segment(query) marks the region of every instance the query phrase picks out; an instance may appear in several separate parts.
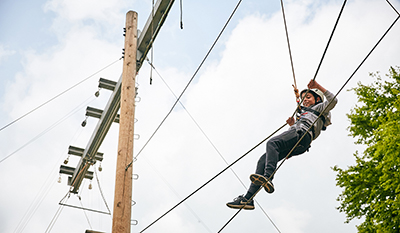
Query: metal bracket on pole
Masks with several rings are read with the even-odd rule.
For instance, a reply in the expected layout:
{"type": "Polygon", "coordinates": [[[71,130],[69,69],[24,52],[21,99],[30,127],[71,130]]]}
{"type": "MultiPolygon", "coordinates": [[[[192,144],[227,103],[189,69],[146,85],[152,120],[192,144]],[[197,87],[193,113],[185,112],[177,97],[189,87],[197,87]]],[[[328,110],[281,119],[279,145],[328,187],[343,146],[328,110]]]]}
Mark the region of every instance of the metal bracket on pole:
{"type": "MultiPolygon", "coordinates": [[[[102,110],[91,107],[88,106],[86,110],[86,114],[84,115],[100,119],[103,113],[103,111],[102,110]]],[[[118,113],[117,115],[113,122],[118,123],[119,123],[120,117],[118,113]]]]}
{"type": "MultiPolygon", "coordinates": [[[[90,166],[86,166],[89,161],[93,161],[97,153],[99,148],[112,124],[116,118],[120,107],[121,89],[121,77],[117,83],[103,79],[100,79],[99,87],[113,91],[113,92],[104,110],[101,114],[100,119],[86,147],[83,152],[82,157],[72,175],[70,184],[72,187],[70,192],[77,193],[82,182],[86,175],[90,166]]],[[[151,13],[137,41],[137,62],[136,71],[138,72],[142,65],[157,35],[166,19],[167,16],[175,0],[158,0],[155,5],[153,13],[151,13]]]]}
{"type": "Polygon", "coordinates": [[[175,0],[159,0],[155,3],[154,10],[150,15],[138,39],[137,66],[137,70],[140,69],[149,51],[152,46],[155,39],[162,26],[165,21],[170,10],[175,0]]]}
{"type": "Polygon", "coordinates": [[[117,84],[117,82],[111,80],[103,79],[105,78],[100,78],[98,87],[101,88],[109,90],[114,91],[115,88],[117,84]]]}

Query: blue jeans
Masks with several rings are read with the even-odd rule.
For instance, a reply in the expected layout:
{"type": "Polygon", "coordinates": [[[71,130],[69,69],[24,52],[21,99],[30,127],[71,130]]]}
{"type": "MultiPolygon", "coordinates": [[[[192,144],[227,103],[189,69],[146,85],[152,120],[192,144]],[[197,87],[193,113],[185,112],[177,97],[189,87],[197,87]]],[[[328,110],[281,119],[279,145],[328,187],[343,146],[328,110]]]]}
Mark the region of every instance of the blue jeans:
{"type": "MultiPolygon", "coordinates": [[[[266,153],[263,154],[258,161],[256,169],[256,174],[264,175],[267,179],[272,175],[276,168],[278,162],[285,158],[292,149],[296,144],[299,139],[303,136],[304,132],[302,131],[297,131],[293,127],[279,135],[272,138],[267,142],[266,147],[266,153]]],[[[304,137],[289,156],[289,158],[296,155],[299,155],[307,151],[310,146],[311,140],[311,136],[308,132],[304,137]]],[[[251,184],[245,198],[248,198],[254,194],[258,190],[260,186],[255,185],[251,184]]],[[[273,176],[270,179],[272,182],[273,176]]]]}

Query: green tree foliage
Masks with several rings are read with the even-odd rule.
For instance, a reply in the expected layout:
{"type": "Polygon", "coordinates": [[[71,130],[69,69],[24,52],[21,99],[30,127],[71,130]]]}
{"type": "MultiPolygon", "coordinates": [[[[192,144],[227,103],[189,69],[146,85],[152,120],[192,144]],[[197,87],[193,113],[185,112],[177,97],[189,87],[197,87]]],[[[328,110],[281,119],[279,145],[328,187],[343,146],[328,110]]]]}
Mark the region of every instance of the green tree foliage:
{"type": "Polygon", "coordinates": [[[349,129],[351,136],[357,138],[357,144],[363,144],[367,147],[361,156],[357,151],[354,155],[357,164],[344,170],[336,166],[332,169],[337,172],[336,182],[338,186],[344,189],[337,199],[340,203],[338,210],[345,213],[347,217],[347,223],[356,218],[360,218],[365,221],[357,227],[359,232],[400,233],[400,111],[400,67],[390,69],[385,82],[378,74],[370,74],[376,80],[370,85],[364,85],[358,82],[358,87],[352,89],[357,95],[359,104],[347,115],[351,122],[349,129]]]}

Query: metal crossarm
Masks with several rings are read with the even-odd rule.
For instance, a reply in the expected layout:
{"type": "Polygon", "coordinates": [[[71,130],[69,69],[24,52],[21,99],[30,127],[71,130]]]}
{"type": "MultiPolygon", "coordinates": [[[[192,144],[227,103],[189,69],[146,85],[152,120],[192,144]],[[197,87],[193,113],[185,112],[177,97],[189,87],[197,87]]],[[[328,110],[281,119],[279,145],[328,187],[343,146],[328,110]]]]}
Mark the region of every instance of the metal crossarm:
{"type": "MultiPolygon", "coordinates": [[[[95,163],[98,158],[95,157],[98,153],[98,150],[111,126],[112,123],[118,120],[118,112],[120,108],[121,90],[122,75],[117,83],[101,78],[99,82],[99,87],[113,91],[113,92],[104,110],[104,111],[92,108],[87,109],[87,115],[100,118],[98,123],[86,147],[81,155],[82,157],[77,166],[71,174],[71,170],[68,170],[68,174],[73,175],[69,179],[71,187],[70,192],[77,193],[82,182],[88,172],[89,167],[95,163]]],[[[138,38],[137,47],[137,64],[136,71],[139,71],[157,35],[166,19],[167,16],[175,0],[158,0],[144,27],[143,31],[138,38]]],[[[62,171],[67,171],[64,167],[62,171]]]]}

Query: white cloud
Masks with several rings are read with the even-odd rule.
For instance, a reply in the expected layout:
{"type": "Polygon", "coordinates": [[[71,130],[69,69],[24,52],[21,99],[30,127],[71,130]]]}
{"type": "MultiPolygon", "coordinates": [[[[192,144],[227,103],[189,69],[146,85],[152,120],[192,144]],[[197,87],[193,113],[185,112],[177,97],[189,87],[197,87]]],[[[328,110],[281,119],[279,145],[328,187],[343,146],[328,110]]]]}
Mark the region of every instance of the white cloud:
{"type": "MultiPolygon", "coordinates": [[[[293,82],[281,12],[271,14],[250,15],[240,20],[230,32],[219,60],[206,64],[182,98],[182,102],[228,162],[233,161],[284,123],[295,107],[293,90],[291,86],[293,82]]],[[[122,45],[122,30],[127,1],[71,1],[51,0],[44,9],[57,13],[52,29],[60,43],[43,51],[27,51],[24,55],[23,68],[9,85],[2,97],[5,101],[5,108],[12,118],[17,117],[83,79],[120,57],[122,45]]],[[[316,229],[326,229],[331,232],[355,232],[354,224],[345,225],[343,215],[337,212],[335,199],[339,192],[335,185],[334,174],[329,167],[338,164],[346,165],[352,162],[352,154],[356,148],[347,136],[346,128],[348,123],[345,115],[356,101],[353,93],[343,91],[339,97],[339,103],[333,111],[333,125],[314,143],[309,153],[286,161],[275,178],[276,192],[272,196],[261,192],[257,198],[283,232],[311,232],[316,229]]],[[[134,184],[134,196],[137,203],[133,208],[132,219],[139,219],[139,225],[131,228],[133,232],[139,231],[226,166],[183,109],[178,106],[139,157],[133,171],[141,176],[134,184]],[[180,197],[175,196],[163,179],[177,191],[180,197]],[[143,163],[144,158],[153,165],[143,163]]],[[[86,129],[79,126],[84,117],[84,106],[82,111],[44,137],[2,164],[1,182],[7,188],[1,193],[2,211],[11,210],[12,221],[8,216],[0,215],[0,222],[7,222],[0,231],[13,231],[46,177],[58,179],[57,168],[65,157],[68,145],[85,147],[97,121],[91,118],[86,129]],[[22,172],[16,173],[13,184],[6,177],[15,172],[15,166],[22,172]]],[[[349,2],[317,79],[332,92],[336,92],[353,71],[394,18],[392,12],[385,2],[369,0],[368,2],[349,2]]],[[[298,87],[303,88],[313,76],[342,3],[333,1],[325,3],[306,1],[290,1],[285,4],[298,87]]],[[[97,90],[98,76],[116,80],[122,71],[120,63],[98,75],[59,100],[14,126],[1,136],[7,152],[11,152],[72,109],[97,90]]],[[[235,213],[224,204],[245,191],[228,170],[188,200],[188,204],[212,231],[219,229],[235,213]]],[[[136,131],[142,138],[135,142],[135,153],[140,149],[169,110],[175,99],[153,71],[153,86],[148,85],[149,68],[145,64],[138,77],[140,102],[137,106],[136,131]]],[[[347,87],[355,86],[356,81],[371,81],[366,77],[369,72],[377,70],[384,72],[399,59],[398,27],[395,27],[347,87]]],[[[101,177],[103,191],[111,208],[114,188],[115,154],[119,127],[114,125],[100,149],[105,155],[101,177]]],[[[206,232],[198,220],[182,205],[148,231],[152,232],[176,230],[178,225],[181,232],[206,232]]],[[[53,187],[27,228],[44,231],[56,211],[58,202],[66,193],[66,175],[62,183],[53,187]]],[[[242,212],[227,228],[227,232],[275,230],[257,206],[255,211],[242,212]]],[[[186,65],[184,60],[158,70],[178,95],[192,75],[181,71],[186,65]]],[[[81,210],[65,208],[54,228],[54,232],[62,232],[74,222],[74,231],[83,231],[89,227],[81,210]]],[[[265,143],[233,167],[247,186],[249,174],[253,172],[258,158],[264,151],[265,143]]],[[[87,191],[87,181],[80,192],[85,205],[98,209],[105,209],[98,191],[87,191]]],[[[111,227],[110,217],[90,213],[89,217],[96,230],[109,231],[111,227]]],[[[102,108],[107,101],[109,93],[103,92],[92,106],[102,108]]],[[[156,53],[171,54],[170,47],[158,48],[156,53]]],[[[79,158],[72,158],[68,166],[74,166],[79,158]]],[[[185,40],[195,40],[196,35],[186,35],[185,40]]],[[[164,37],[173,48],[176,42],[164,37]]],[[[79,204],[74,195],[71,203],[79,204]]]]}
{"type": "Polygon", "coordinates": [[[120,0],[118,1],[108,1],[104,0],[98,1],[94,0],[84,1],[75,0],[71,1],[61,0],[51,0],[46,3],[44,10],[50,10],[58,13],[61,18],[67,20],[71,23],[80,23],[84,20],[90,19],[91,20],[99,20],[103,23],[106,21],[112,20],[116,18],[120,18],[120,16],[115,14],[127,6],[129,2],[120,0]]]}
{"type": "Polygon", "coordinates": [[[6,49],[4,45],[0,44],[0,64],[4,59],[5,61],[8,57],[13,55],[14,53],[15,55],[15,51],[13,50],[8,50],[7,47],[6,49]]]}
{"type": "Polygon", "coordinates": [[[279,208],[273,209],[269,212],[279,221],[276,221],[276,225],[280,227],[280,231],[284,232],[299,233],[306,232],[305,227],[310,224],[312,224],[312,218],[311,214],[309,214],[307,210],[302,209],[302,210],[298,209],[290,204],[284,203],[279,208]]]}

